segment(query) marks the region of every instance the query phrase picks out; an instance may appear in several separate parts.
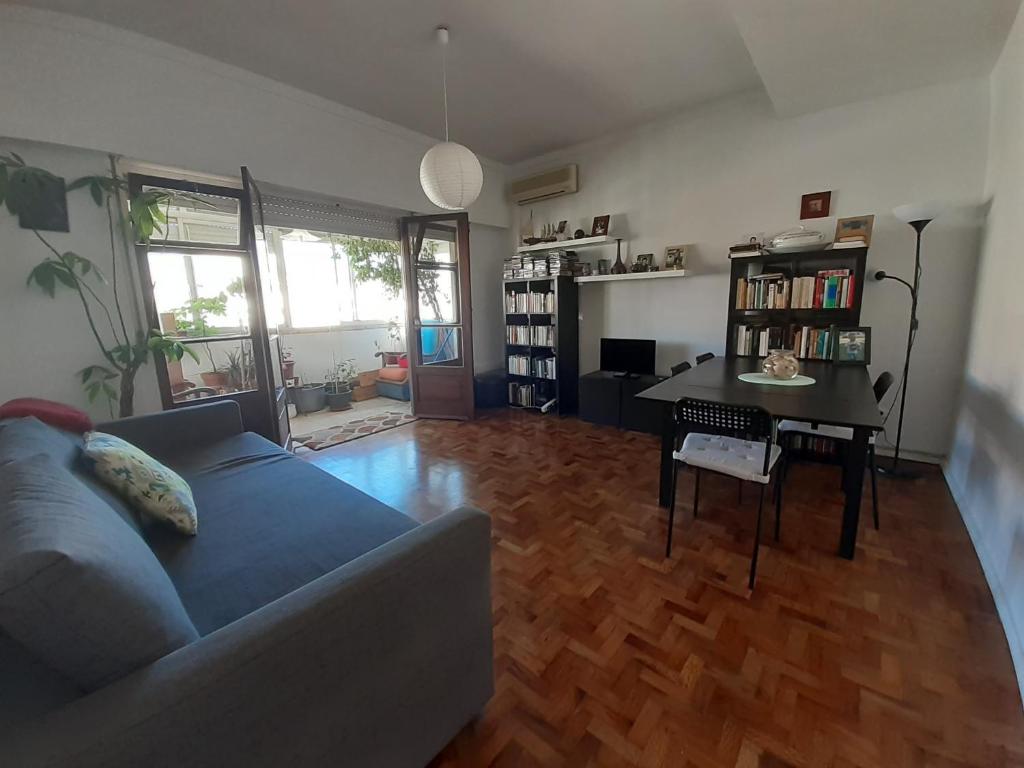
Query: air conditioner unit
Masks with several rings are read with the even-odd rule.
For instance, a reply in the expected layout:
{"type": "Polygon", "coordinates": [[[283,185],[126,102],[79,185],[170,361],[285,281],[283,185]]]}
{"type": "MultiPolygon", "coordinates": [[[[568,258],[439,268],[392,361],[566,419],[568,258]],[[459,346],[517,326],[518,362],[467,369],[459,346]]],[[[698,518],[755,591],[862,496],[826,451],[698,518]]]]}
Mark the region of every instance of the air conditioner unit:
{"type": "Polygon", "coordinates": [[[534,202],[577,192],[578,188],[578,172],[576,164],[571,164],[564,167],[539,174],[513,182],[508,186],[507,191],[510,201],[523,205],[534,202]]]}

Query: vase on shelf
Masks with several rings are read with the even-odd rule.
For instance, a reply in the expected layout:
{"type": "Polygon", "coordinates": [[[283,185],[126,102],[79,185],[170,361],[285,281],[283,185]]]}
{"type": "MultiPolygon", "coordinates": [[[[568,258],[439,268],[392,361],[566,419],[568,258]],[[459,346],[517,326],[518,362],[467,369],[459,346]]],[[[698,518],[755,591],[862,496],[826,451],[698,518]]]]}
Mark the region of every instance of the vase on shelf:
{"type": "Polygon", "coordinates": [[[616,238],[617,250],[616,260],[614,264],[611,268],[611,273],[616,275],[625,274],[627,270],[621,258],[621,238],[616,238]]]}

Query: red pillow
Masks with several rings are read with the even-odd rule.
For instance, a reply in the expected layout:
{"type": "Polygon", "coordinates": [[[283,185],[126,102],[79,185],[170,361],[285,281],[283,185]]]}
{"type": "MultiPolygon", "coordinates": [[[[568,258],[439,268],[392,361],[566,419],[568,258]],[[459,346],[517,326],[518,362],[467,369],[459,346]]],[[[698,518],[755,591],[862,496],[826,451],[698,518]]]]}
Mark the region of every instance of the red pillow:
{"type": "Polygon", "coordinates": [[[36,398],[17,398],[7,402],[0,407],[0,419],[17,418],[34,416],[43,422],[60,429],[80,434],[90,431],[93,427],[93,423],[88,414],[74,407],[48,400],[36,398]]]}

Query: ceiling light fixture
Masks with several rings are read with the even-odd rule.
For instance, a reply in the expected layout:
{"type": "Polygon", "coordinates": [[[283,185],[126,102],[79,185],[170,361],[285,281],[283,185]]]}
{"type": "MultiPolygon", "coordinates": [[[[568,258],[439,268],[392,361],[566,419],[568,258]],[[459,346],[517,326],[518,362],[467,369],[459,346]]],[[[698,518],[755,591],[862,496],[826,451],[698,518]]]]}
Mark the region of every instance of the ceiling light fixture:
{"type": "Polygon", "coordinates": [[[445,132],[445,141],[437,144],[427,151],[420,164],[420,182],[425,194],[438,207],[449,210],[465,209],[477,199],[482,189],[483,175],[481,164],[473,152],[463,145],[449,140],[446,71],[446,52],[449,39],[449,29],[441,25],[437,30],[437,39],[442,51],[442,74],[445,132]]]}

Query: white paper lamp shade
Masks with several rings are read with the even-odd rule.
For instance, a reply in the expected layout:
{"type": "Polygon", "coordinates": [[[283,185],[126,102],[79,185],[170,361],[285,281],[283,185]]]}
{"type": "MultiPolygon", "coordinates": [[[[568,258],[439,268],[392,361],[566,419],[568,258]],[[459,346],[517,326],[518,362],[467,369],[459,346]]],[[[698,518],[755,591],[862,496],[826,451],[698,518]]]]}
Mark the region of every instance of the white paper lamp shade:
{"type": "Polygon", "coordinates": [[[428,150],[421,161],[420,172],[420,180],[423,190],[429,199],[438,207],[449,210],[465,209],[477,199],[482,189],[483,175],[481,164],[473,152],[463,145],[453,142],[442,142],[428,150]]]}

